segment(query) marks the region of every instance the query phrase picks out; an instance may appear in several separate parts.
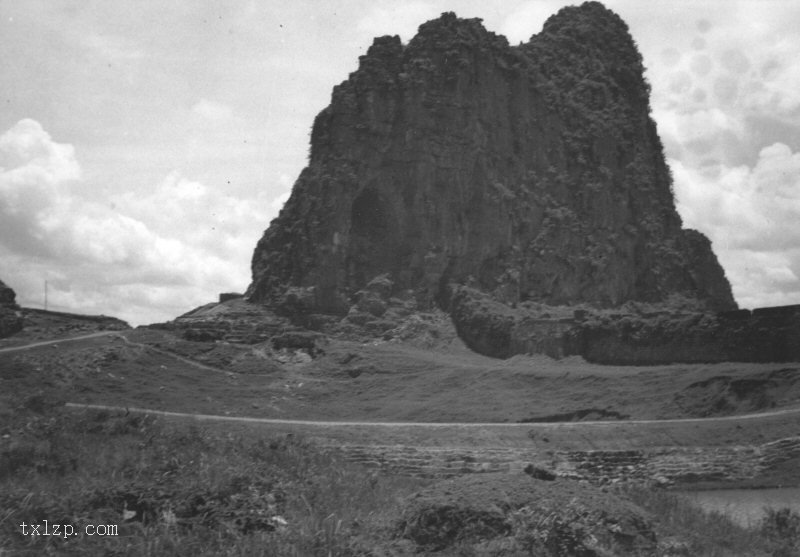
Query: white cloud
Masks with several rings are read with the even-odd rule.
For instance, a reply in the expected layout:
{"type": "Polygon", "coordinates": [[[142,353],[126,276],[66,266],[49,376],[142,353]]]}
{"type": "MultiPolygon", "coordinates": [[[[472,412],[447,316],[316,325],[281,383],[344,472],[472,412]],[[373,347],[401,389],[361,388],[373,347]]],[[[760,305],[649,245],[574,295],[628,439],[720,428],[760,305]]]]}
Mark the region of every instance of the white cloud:
{"type": "Polygon", "coordinates": [[[81,170],[74,157],[74,150],[72,146],[54,143],[48,133],[44,131],[39,123],[31,119],[23,119],[0,137],[0,152],[7,157],[10,163],[25,161],[30,163],[30,168],[34,168],[50,183],[79,179],[81,175],[81,170]]]}
{"type": "Polygon", "coordinates": [[[800,253],[795,252],[779,253],[771,252],[765,253],[746,250],[722,251],[720,258],[733,285],[734,294],[740,306],[749,308],[775,306],[797,303],[797,299],[800,294],[800,282],[797,265],[800,258],[800,253]]]}
{"type": "Polygon", "coordinates": [[[250,242],[245,239],[261,232],[269,219],[267,194],[256,194],[247,199],[227,195],[220,189],[213,189],[183,176],[177,172],[172,172],[154,187],[149,190],[126,193],[112,197],[113,203],[117,210],[148,224],[149,229],[166,238],[180,238],[182,243],[192,246],[223,258],[232,252],[239,254],[249,253],[255,245],[255,238],[250,242]]]}
{"type": "Polygon", "coordinates": [[[356,23],[356,30],[368,39],[385,35],[399,35],[404,43],[410,40],[416,33],[419,26],[423,23],[438,16],[437,8],[426,2],[413,1],[409,2],[395,3],[387,7],[375,6],[356,23]]]}
{"type": "Polygon", "coordinates": [[[270,203],[271,209],[276,213],[280,211],[291,195],[291,189],[294,181],[286,174],[281,173],[279,176],[277,181],[281,188],[287,190],[274,197],[270,203]]]}
{"type": "Polygon", "coordinates": [[[52,248],[46,240],[44,227],[52,221],[52,209],[64,206],[69,185],[81,177],[81,169],[74,155],[73,146],[55,143],[36,120],[24,119],[0,136],[0,216],[0,241],[19,250],[28,250],[40,254],[51,252],[52,248]]]}
{"type": "Polygon", "coordinates": [[[768,11],[758,2],[736,2],[726,11],[694,15],[697,25],[685,25],[687,19],[679,14],[674,21],[653,15],[646,20],[629,22],[636,38],[643,44],[653,90],[653,113],[674,173],[678,208],[686,225],[707,233],[732,285],[736,300],[745,307],[799,303],[800,297],[800,163],[800,65],[797,61],[800,39],[790,23],[800,17],[800,5],[789,2],[771,3],[768,11]],[[652,31],[636,37],[636,28],[652,31]]]}
{"type": "MultiPolygon", "coordinates": [[[[776,141],[787,141],[785,129],[793,127],[800,137],[800,65],[797,61],[797,53],[800,49],[800,36],[787,28],[787,22],[800,18],[800,5],[788,2],[771,3],[768,11],[755,2],[738,2],[728,11],[708,16],[713,23],[708,31],[688,27],[657,42],[650,36],[643,37],[650,53],[650,70],[647,74],[653,85],[652,105],[671,157],[679,157],[688,164],[695,165],[708,158],[731,165],[743,163],[752,165],[762,148],[776,141]],[[783,133],[775,126],[765,128],[754,129],[754,123],[768,120],[779,123],[783,133]]],[[[662,35],[670,26],[652,29],[654,35],[662,35]]]]}
{"type": "Polygon", "coordinates": [[[123,37],[103,34],[90,33],[82,37],[81,42],[85,47],[94,53],[110,61],[117,62],[129,62],[138,60],[144,58],[144,52],[129,41],[123,37]]]}
{"type": "Polygon", "coordinates": [[[512,45],[521,42],[527,42],[531,36],[540,32],[546,20],[557,12],[566,3],[556,0],[542,0],[534,2],[525,2],[505,18],[498,32],[504,35],[512,45]]]}
{"type": "Polygon", "coordinates": [[[231,107],[221,103],[205,99],[201,99],[191,109],[192,113],[202,118],[211,122],[226,122],[232,119],[233,115],[233,111],[231,107]]]}
{"type": "Polygon", "coordinates": [[[290,188],[293,183],[293,179],[287,174],[283,173],[279,175],[278,179],[278,183],[282,186],[286,188],[290,188]]]}
{"type": "Polygon", "coordinates": [[[272,208],[278,211],[282,208],[291,195],[291,192],[284,192],[273,199],[270,205],[272,208]]]}
{"type": "Polygon", "coordinates": [[[159,184],[116,196],[97,188],[90,197],[79,193],[87,188],[70,188],[70,183],[80,179],[81,172],[71,145],[54,142],[38,123],[26,119],[0,137],[0,151],[13,161],[11,167],[0,169],[0,259],[6,264],[0,271],[1,277],[17,291],[20,304],[39,303],[42,280],[51,280],[50,298],[54,308],[86,313],[108,312],[115,307],[117,315],[136,323],[169,319],[215,297],[219,291],[243,290],[249,280],[249,255],[272,211],[264,194],[247,200],[227,195],[173,171],[159,184]]]}
{"type": "Polygon", "coordinates": [[[740,303],[748,307],[795,303],[800,292],[800,248],[800,153],[793,153],[788,146],[777,143],[761,150],[757,163],[752,168],[747,166],[729,167],[719,165],[713,168],[693,168],[675,160],[669,161],[673,170],[679,211],[687,227],[698,229],[708,234],[732,284],[735,296],[740,303]]]}

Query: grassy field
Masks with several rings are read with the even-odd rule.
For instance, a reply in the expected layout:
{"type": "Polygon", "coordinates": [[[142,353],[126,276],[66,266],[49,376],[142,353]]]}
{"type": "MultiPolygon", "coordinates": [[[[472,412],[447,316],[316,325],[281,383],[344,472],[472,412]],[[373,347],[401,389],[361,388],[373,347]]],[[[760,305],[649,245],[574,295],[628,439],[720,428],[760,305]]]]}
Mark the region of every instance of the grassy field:
{"type": "MultiPolygon", "coordinates": [[[[800,433],[800,413],[736,421],[634,423],[653,418],[719,417],[796,408],[800,397],[797,365],[732,364],[636,367],[593,366],[581,360],[518,356],[501,362],[469,352],[449,330],[439,331],[430,343],[327,339],[315,353],[278,349],[267,343],[252,345],[187,341],[166,331],[139,329],[68,342],[64,337],[92,333],[92,327],[43,325],[0,343],[0,555],[202,555],[395,556],[434,552],[438,555],[696,555],[797,556],[800,517],[775,510],[763,526],[746,530],[719,516],[706,515],[671,493],[646,489],[595,488],[566,480],[539,482],[524,474],[473,474],[447,481],[406,477],[344,461],[335,447],[347,444],[440,448],[533,448],[544,442],[548,450],[582,450],[762,443],[800,433]],[[136,413],[65,410],[64,402],[104,404],[226,416],[313,420],[466,422],[473,425],[432,427],[367,425],[346,427],[220,423],[148,417],[136,413]],[[61,536],[24,535],[23,528],[43,530],[45,522],[62,525],[61,536]],[[1,350],[55,337],[58,343],[13,351],[1,350]],[[624,544],[624,524],[633,525],[639,545],[624,544]],[[87,527],[113,527],[114,536],[87,535],[87,527]],[[486,505],[482,494],[508,494],[486,505]],[[581,420],[606,420],[592,426],[581,420]]],[[[776,481],[798,481],[795,460],[776,481]]]]}
{"type": "Polygon", "coordinates": [[[380,476],[368,471],[339,464],[336,459],[293,437],[243,436],[220,432],[209,432],[192,425],[173,426],[142,417],[99,413],[33,416],[24,424],[25,434],[14,432],[19,441],[4,448],[0,462],[1,549],[11,555],[75,554],[152,555],[348,555],[359,552],[360,543],[368,549],[373,539],[389,538],[390,520],[401,497],[424,484],[418,480],[380,476]],[[74,526],[75,536],[23,536],[20,524],[41,524],[45,521],[74,526]],[[117,536],[86,536],[85,525],[115,525],[117,536]]]}
{"type": "Polygon", "coordinates": [[[186,341],[162,331],[134,330],[115,335],[62,343],[25,351],[0,353],[3,376],[14,380],[5,392],[16,401],[20,393],[42,392],[74,402],[126,405],[173,411],[288,419],[444,422],[506,422],[592,419],[625,420],[723,416],[800,406],[800,367],[796,364],[726,364],[626,367],[591,365],[576,357],[557,361],[541,356],[517,356],[508,360],[497,360],[474,354],[452,339],[432,349],[408,343],[328,340],[313,358],[301,351],[276,350],[267,343],[252,345],[186,341]]]}
{"type": "MultiPolygon", "coordinates": [[[[169,423],[161,419],[104,412],[72,413],[55,412],[19,416],[10,430],[15,442],[4,445],[0,460],[0,553],[11,556],[34,555],[278,555],[282,556],[413,555],[421,542],[408,532],[408,509],[415,493],[435,492],[436,482],[388,475],[346,463],[295,436],[260,435],[253,431],[232,433],[222,428],[202,429],[193,424],[169,423]],[[45,522],[61,525],[61,535],[23,535],[22,525],[38,525],[42,534],[45,522]],[[93,534],[104,529],[117,535],[87,535],[87,525],[93,534]],[[74,535],[63,536],[67,524],[74,535]]],[[[673,550],[689,555],[787,556],[800,549],[800,516],[774,513],[761,528],[747,530],[720,516],[704,514],[679,497],[663,492],[640,489],[608,493],[608,497],[633,501],[642,511],[656,537],[649,551],[627,551],[618,555],[666,555],[673,550]]],[[[465,511],[458,530],[442,529],[445,541],[437,555],[606,555],[577,552],[589,535],[581,529],[580,515],[539,516],[521,503],[508,510],[498,531],[473,526],[476,519],[465,511]],[[571,542],[575,553],[562,552],[571,542]]],[[[595,489],[591,497],[605,496],[595,489]]],[[[585,489],[576,484],[568,489],[585,489]]]]}

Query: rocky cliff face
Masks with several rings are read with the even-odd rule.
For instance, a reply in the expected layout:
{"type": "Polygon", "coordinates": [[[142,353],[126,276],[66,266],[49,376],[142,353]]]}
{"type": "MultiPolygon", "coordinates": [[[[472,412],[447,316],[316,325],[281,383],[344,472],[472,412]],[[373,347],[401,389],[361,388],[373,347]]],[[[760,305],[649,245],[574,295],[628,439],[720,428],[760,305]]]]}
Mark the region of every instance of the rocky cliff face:
{"type": "Polygon", "coordinates": [[[309,166],[302,172],[286,205],[258,243],[252,261],[253,280],[246,294],[251,301],[271,303],[299,289],[316,312],[346,312],[355,294],[377,275],[387,274],[397,291],[412,290],[422,304],[449,303],[449,284],[465,284],[509,305],[526,301],[554,304],[588,303],[609,307],[631,300],[659,302],[676,293],[704,302],[711,310],[736,308],[728,283],[707,239],[697,231],[683,230],[674,205],[670,175],[649,106],[649,87],[644,79],[642,60],[623,20],[596,1],[560,10],[528,43],[511,47],[505,38],[485,30],[479,19],[460,19],[450,12],[421,26],[417,35],[405,46],[398,37],[378,37],[349,79],[334,88],[331,104],[318,115],[313,125],[309,166]]]}

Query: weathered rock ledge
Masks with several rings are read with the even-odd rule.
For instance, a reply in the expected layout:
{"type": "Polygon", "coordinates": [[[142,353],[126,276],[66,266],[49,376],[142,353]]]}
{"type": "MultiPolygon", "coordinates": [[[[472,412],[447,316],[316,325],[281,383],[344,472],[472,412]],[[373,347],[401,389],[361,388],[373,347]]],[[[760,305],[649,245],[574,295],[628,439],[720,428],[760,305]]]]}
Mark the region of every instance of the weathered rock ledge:
{"type": "Polygon", "coordinates": [[[485,293],[463,286],[453,285],[450,297],[450,313],[460,337],[475,351],[493,357],[506,358],[516,354],[545,354],[554,358],[576,355],[594,363],[617,365],[651,365],[681,362],[700,363],[731,361],[756,362],[777,362],[800,361],[800,305],[719,312],[710,312],[688,300],[676,296],[667,304],[652,304],[630,303],[618,308],[603,310],[588,305],[572,306],[548,306],[540,304],[522,303],[512,307],[497,301],[485,293]]]}

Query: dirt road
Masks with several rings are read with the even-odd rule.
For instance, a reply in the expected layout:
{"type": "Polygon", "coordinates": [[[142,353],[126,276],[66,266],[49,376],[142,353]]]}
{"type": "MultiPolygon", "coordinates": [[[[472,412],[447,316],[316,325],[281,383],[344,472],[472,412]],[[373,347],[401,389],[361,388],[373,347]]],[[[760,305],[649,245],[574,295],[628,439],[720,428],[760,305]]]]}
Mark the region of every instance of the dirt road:
{"type": "Polygon", "coordinates": [[[426,428],[503,428],[550,429],[557,427],[577,427],[581,428],[589,426],[610,427],[659,424],[684,424],[752,420],[789,415],[800,414],[800,407],[766,412],[731,416],[654,420],[583,421],[563,422],[527,423],[488,422],[484,423],[462,422],[386,422],[364,421],[323,421],[276,419],[172,412],[139,408],[91,404],[65,403],[68,408],[131,412],[156,415],[168,417],[185,418],[207,421],[234,422],[260,424],[341,428],[345,427],[426,428]]]}
{"type": "Polygon", "coordinates": [[[226,423],[225,430],[234,425],[253,429],[244,435],[258,435],[266,428],[271,434],[296,434],[338,454],[348,461],[405,475],[432,477],[448,477],[466,473],[522,471],[531,462],[543,463],[559,475],[581,479],[591,479],[649,481],[657,477],[669,483],[705,481],[715,485],[794,485],[799,481],[796,472],[781,472],[780,467],[800,459],[800,438],[797,434],[799,408],[764,413],[706,419],[539,423],[451,423],[288,420],[171,412],[105,405],[67,403],[69,409],[140,413],[206,422],[207,427],[226,423]]]}
{"type": "Polygon", "coordinates": [[[104,336],[113,335],[119,335],[119,331],[102,331],[83,335],[53,340],[36,342],[24,345],[4,348],[0,348],[0,353],[4,353],[27,350],[33,348],[50,345],[56,345],[62,343],[77,341],[104,336]]]}

